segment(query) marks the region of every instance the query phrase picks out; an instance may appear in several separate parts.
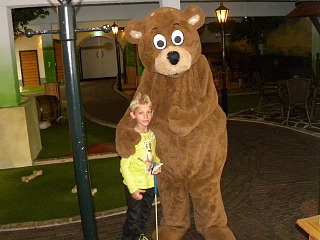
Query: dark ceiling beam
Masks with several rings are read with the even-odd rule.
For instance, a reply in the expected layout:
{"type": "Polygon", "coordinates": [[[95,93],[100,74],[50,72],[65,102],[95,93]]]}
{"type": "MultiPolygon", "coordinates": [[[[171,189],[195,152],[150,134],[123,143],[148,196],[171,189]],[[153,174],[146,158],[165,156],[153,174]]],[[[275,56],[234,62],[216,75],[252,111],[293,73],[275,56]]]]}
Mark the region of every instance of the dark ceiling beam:
{"type": "Polygon", "coordinates": [[[318,19],[317,16],[313,15],[314,16],[310,16],[310,20],[311,20],[314,26],[318,32],[320,36],[320,24],[318,19]]]}
{"type": "Polygon", "coordinates": [[[287,15],[287,17],[309,17],[320,36],[320,24],[318,18],[320,15],[320,2],[316,1],[317,2],[313,2],[309,1],[311,2],[306,2],[298,3],[296,4],[296,8],[287,15]]]}

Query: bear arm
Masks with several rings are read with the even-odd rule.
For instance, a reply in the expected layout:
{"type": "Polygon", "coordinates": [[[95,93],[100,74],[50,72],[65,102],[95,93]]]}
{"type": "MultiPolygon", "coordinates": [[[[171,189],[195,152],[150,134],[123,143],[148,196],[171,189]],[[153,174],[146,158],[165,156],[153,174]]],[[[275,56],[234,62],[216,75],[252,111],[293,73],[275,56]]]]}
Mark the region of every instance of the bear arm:
{"type": "MultiPolygon", "coordinates": [[[[199,75],[199,81],[204,84],[201,84],[200,89],[206,91],[201,93],[201,97],[196,104],[196,105],[188,109],[182,109],[178,106],[172,106],[169,112],[169,118],[168,116],[170,130],[179,136],[186,136],[196,127],[202,122],[217,108],[218,104],[218,98],[211,72],[211,70],[206,60],[199,65],[204,67],[197,72],[202,74],[201,79],[199,75]]],[[[203,58],[200,60],[204,60],[203,58]]]]}
{"type": "Polygon", "coordinates": [[[133,130],[134,124],[135,124],[129,113],[130,111],[128,108],[126,112],[118,124],[116,130],[116,137],[115,141],[116,145],[116,150],[118,154],[122,157],[127,158],[135,153],[135,145],[139,143],[141,137],[139,133],[133,130]]]}

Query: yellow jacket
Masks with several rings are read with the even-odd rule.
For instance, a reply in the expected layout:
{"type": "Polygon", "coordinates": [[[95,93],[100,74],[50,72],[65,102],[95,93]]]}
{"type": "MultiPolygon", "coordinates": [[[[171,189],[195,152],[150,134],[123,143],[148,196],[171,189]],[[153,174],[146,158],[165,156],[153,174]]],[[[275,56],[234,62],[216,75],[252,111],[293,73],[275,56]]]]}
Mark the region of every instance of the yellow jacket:
{"type": "Polygon", "coordinates": [[[123,177],[123,182],[128,188],[131,194],[139,189],[146,189],[154,187],[154,177],[151,173],[151,169],[153,165],[153,162],[160,163],[160,159],[156,155],[155,148],[156,150],[156,138],[153,132],[149,130],[149,132],[145,133],[140,133],[141,137],[141,141],[135,146],[135,154],[127,158],[122,158],[120,164],[120,171],[123,177]]]}

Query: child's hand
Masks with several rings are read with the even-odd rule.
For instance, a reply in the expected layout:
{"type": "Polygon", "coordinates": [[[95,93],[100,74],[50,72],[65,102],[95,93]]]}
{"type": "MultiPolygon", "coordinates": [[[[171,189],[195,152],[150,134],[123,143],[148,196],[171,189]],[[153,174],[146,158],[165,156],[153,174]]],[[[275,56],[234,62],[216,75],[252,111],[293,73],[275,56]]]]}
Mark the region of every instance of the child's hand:
{"type": "Polygon", "coordinates": [[[154,175],[156,175],[161,172],[161,168],[159,168],[155,170],[151,173],[154,175]]]}
{"type": "Polygon", "coordinates": [[[145,193],[146,191],[147,190],[143,190],[140,189],[136,190],[133,194],[132,192],[132,197],[137,200],[142,200],[143,196],[142,197],[142,193],[145,193]]]}
{"type": "Polygon", "coordinates": [[[152,169],[152,174],[155,175],[157,175],[160,171],[161,173],[161,165],[162,167],[163,163],[161,163],[157,165],[154,163],[154,167],[152,169]]]}

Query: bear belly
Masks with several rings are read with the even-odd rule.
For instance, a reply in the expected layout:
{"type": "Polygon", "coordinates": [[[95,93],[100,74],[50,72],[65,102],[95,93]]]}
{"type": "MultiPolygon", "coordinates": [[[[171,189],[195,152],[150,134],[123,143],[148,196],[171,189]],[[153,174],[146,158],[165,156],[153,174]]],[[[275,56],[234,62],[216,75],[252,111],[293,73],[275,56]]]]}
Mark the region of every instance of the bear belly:
{"type": "MultiPolygon", "coordinates": [[[[169,130],[168,123],[167,121],[156,121],[156,117],[151,128],[155,133],[157,138],[157,153],[161,160],[164,164],[162,173],[168,182],[188,181],[192,182],[195,178],[197,181],[210,181],[214,172],[216,174],[222,171],[226,158],[227,141],[226,126],[224,118],[217,118],[217,113],[215,112],[200,124],[185,137],[180,137],[169,130]]],[[[219,107],[216,111],[220,111],[219,107]]]]}

